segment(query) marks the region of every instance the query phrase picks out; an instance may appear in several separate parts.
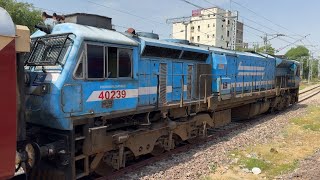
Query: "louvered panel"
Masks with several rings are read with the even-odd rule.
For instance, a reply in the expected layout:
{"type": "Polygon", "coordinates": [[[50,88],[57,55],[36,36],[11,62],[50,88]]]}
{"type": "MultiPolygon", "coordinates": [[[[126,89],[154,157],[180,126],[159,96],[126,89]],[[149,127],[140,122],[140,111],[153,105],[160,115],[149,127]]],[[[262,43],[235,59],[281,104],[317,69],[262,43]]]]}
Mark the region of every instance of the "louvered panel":
{"type": "Polygon", "coordinates": [[[167,83],[167,64],[161,63],[159,68],[160,70],[159,85],[160,89],[160,100],[159,100],[161,104],[165,104],[167,102],[166,97],[167,89],[166,91],[167,87],[166,89],[167,83]]]}
{"type": "Polygon", "coordinates": [[[193,65],[188,65],[188,69],[187,84],[187,99],[191,99],[192,97],[192,79],[193,65]]]}

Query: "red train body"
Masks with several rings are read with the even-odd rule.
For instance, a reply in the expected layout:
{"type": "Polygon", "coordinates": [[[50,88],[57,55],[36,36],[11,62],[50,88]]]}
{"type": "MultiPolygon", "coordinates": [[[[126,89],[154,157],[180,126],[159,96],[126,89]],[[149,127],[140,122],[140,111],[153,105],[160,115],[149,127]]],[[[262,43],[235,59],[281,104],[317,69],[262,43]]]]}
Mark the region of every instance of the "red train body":
{"type": "Polygon", "coordinates": [[[20,95],[21,91],[18,83],[24,79],[23,74],[18,72],[19,71],[23,72],[23,62],[19,53],[29,52],[30,46],[30,33],[28,28],[24,26],[15,25],[10,16],[4,9],[0,7],[0,81],[3,82],[3,86],[0,90],[0,114],[1,112],[0,127],[0,180],[11,178],[15,173],[15,168],[17,157],[16,150],[17,152],[17,142],[20,140],[24,140],[25,126],[19,122],[25,119],[20,117],[22,111],[20,107],[21,102],[20,95]]]}
{"type": "Polygon", "coordinates": [[[17,94],[16,92],[17,88],[17,84],[15,80],[17,77],[16,68],[17,70],[16,61],[15,32],[15,27],[9,15],[4,9],[0,9],[1,19],[4,18],[0,22],[0,81],[4,83],[5,87],[0,88],[0,109],[1,113],[0,140],[0,157],[1,161],[0,166],[0,179],[6,179],[14,175],[16,149],[17,109],[17,94]]]}

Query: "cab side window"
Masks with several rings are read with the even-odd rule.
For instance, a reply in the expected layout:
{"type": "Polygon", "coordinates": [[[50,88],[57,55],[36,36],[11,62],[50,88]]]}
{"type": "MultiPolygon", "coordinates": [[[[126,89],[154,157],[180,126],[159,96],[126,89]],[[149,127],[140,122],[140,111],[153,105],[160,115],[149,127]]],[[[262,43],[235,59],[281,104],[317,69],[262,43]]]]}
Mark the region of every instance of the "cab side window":
{"type": "Polygon", "coordinates": [[[119,78],[128,78],[132,77],[132,62],[133,50],[128,48],[123,48],[101,45],[87,44],[85,49],[80,56],[77,66],[74,71],[74,78],[78,79],[82,79],[86,76],[86,79],[96,79],[119,78]]]}
{"type": "Polygon", "coordinates": [[[117,78],[118,74],[118,70],[117,53],[117,48],[113,47],[109,47],[107,48],[108,50],[108,59],[107,57],[108,65],[108,69],[107,78],[117,78]]]}
{"type": "Polygon", "coordinates": [[[89,79],[94,78],[92,79],[100,78],[104,78],[104,50],[103,46],[93,45],[87,45],[87,76],[89,79]]]}
{"type": "Polygon", "coordinates": [[[119,77],[131,77],[131,73],[132,65],[131,67],[132,54],[132,50],[128,49],[119,49],[119,77]]]}
{"type": "Polygon", "coordinates": [[[78,64],[76,69],[74,73],[74,77],[77,79],[83,79],[84,77],[84,69],[83,71],[84,67],[84,63],[86,58],[86,56],[85,52],[82,52],[82,54],[80,56],[78,64]]]}

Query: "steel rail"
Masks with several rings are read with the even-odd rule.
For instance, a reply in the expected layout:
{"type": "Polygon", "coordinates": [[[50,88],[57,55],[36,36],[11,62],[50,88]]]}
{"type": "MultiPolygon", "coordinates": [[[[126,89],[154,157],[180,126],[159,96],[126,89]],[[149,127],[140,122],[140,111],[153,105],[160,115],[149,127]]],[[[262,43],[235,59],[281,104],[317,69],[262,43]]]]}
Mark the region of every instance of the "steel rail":
{"type": "Polygon", "coordinates": [[[320,87],[320,85],[319,85],[317,86],[316,86],[310,89],[300,92],[299,95],[309,92],[315,89],[320,87]]]}

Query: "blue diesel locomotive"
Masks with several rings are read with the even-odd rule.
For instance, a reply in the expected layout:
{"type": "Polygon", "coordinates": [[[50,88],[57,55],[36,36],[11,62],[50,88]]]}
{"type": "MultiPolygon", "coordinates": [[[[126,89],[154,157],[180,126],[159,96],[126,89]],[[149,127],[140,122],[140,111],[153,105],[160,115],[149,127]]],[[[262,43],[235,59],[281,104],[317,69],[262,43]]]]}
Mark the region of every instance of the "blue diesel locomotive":
{"type": "Polygon", "coordinates": [[[299,76],[299,62],[282,59],[265,54],[239,52],[192,44],[184,40],[159,40],[157,35],[150,33],[123,33],[106,29],[72,23],[62,23],[54,26],[49,34],[39,30],[32,35],[31,52],[25,56],[26,116],[30,134],[29,139],[36,142],[39,146],[46,145],[46,152],[39,165],[33,172],[51,174],[60,179],[77,179],[93,173],[103,174],[105,166],[116,170],[126,166],[126,162],[146,154],[156,155],[174,148],[182,142],[206,136],[207,129],[223,126],[234,120],[246,119],[268,111],[281,110],[298,101],[299,76]]]}

